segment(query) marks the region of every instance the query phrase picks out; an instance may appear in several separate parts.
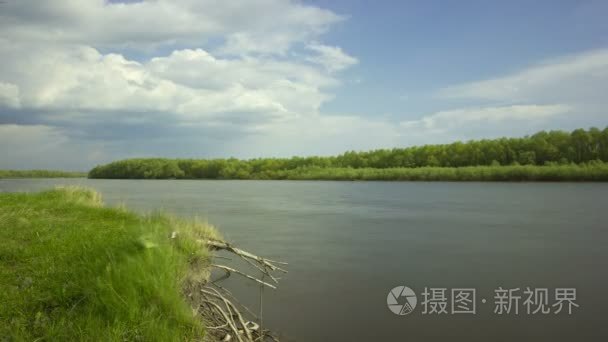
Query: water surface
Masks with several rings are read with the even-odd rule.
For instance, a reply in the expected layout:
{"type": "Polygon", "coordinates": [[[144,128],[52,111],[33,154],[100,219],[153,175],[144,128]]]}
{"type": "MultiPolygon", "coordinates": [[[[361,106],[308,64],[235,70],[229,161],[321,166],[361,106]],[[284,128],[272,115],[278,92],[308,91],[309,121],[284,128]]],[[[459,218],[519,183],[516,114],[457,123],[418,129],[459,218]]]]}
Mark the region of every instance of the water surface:
{"type": "MultiPolygon", "coordinates": [[[[0,180],[0,191],[34,191],[60,184],[80,184],[100,190],[109,205],[123,202],[130,208],[143,212],[162,209],[186,216],[200,216],[217,226],[230,241],[264,256],[289,262],[289,273],[284,276],[277,291],[264,290],[264,325],[278,331],[289,341],[309,341],[444,340],[450,338],[485,341],[490,340],[579,340],[608,337],[605,314],[608,246],[608,183],[511,183],[240,181],[25,179],[21,180],[0,180]],[[527,315],[520,302],[520,315],[494,315],[494,289],[500,288],[577,288],[577,307],[572,314],[527,315]],[[425,287],[448,288],[475,288],[477,292],[477,314],[421,315],[421,294],[425,287]],[[388,310],[386,300],[389,290],[398,285],[410,286],[418,295],[418,307],[408,316],[397,316],[388,310]]],[[[259,287],[233,279],[227,284],[256,312],[259,287]]]]}

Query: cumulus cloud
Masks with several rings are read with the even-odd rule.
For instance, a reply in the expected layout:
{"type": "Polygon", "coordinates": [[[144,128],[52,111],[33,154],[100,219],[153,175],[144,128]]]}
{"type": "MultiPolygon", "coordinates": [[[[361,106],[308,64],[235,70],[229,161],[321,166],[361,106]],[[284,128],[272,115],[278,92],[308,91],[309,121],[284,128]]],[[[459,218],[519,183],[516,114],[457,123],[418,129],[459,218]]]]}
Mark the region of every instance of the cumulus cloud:
{"type": "MultiPolygon", "coordinates": [[[[174,51],[170,56],[154,58],[146,65],[152,74],[198,91],[215,92],[226,92],[229,96],[225,99],[230,103],[244,102],[241,107],[232,111],[245,111],[249,110],[257,112],[276,113],[280,115],[308,115],[316,113],[321,104],[330,97],[324,90],[339,85],[338,80],[328,76],[319,70],[297,62],[281,61],[270,58],[256,58],[252,57],[233,59],[215,57],[201,49],[174,51]],[[235,97],[234,92],[243,94],[235,97]]],[[[192,106],[186,103],[180,110],[184,112],[197,112],[193,102],[192,106]]],[[[204,96],[200,99],[205,102],[209,101],[209,96],[204,96]]]]}
{"type": "Polygon", "coordinates": [[[119,158],[142,156],[219,157],[230,155],[240,157],[305,155],[338,153],[345,150],[390,147],[503,134],[521,134],[544,123],[576,114],[602,118],[605,86],[608,82],[608,50],[599,50],[545,62],[506,76],[447,87],[438,92],[438,99],[445,109],[417,119],[394,118],[328,113],[322,109],[341,85],[340,72],[360,62],[337,46],[323,44],[321,35],[346,17],[321,8],[290,0],[255,0],[240,2],[209,0],[160,0],[119,3],[100,0],[37,1],[22,0],[2,3],[0,21],[0,167],[47,167],[85,169],[95,164],[119,158]],[[466,106],[452,106],[454,99],[469,101],[466,106]]]}
{"type": "Polygon", "coordinates": [[[153,1],[114,3],[98,0],[55,2],[23,1],[6,3],[0,15],[0,52],[5,62],[0,67],[0,105],[45,110],[47,117],[88,116],[105,115],[104,120],[116,115],[132,121],[127,113],[163,113],[179,122],[237,120],[260,124],[293,116],[315,115],[323,102],[332,97],[326,90],[341,83],[321,68],[310,66],[303,58],[299,60],[271,57],[282,54],[294,44],[316,37],[342,17],[330,11],[286,0],[264,0],[236,3],[208,0],[153,1]],[[148,60],[131,60],[119,51],[126,46],[143,49],[161,45],[190,45],[195,47],[176,49],[167,55],[158,53],[148,60]],[[224,39],[224,43],[215,53],[201,48],[207,38],[224,39]],[[102,53],[100,49],[117,51],[102,53]]]}
{"type": "Polygon", "coordinates": [[[5,79],[0,85],[0,101],[14,107],[19,105],[24,108],[48,110],[48,116],[73,111],[96,116],[105,111],[106,119],[113,114],[123,117],[130,112],[162,112],[178,121],[234,120],[236,114],[247,115],[252,121],[279,120],[291,116],[315,114],[322,103],[330,97],[323,89],[336,85],[338,81],[307,65],[270,59],[247,58],[229,59],[216,58],[202,49],[173,51],[169,56],[156,57],[145,63],[130,60],[119,54],[102,54],[94,48],[77,45],[65,46],[59,49],[51,46],[26,46],[18,52],[13,46],[0,44],[2,55],[15,55],[0,67],[0,71],[5,79]]]}
{"type": "Polygon", "coordinates": [[[343,17],[327,10],[286,0],[229,1],[209,0],[163,0],[113,3],[102,0],[83,0],[49,1],[21,0],[4,2],[0,14],[0,36],[22,41],[46,41],[54,44],[65,43],[83,44],[98,47],[147,49],[163,45],[177,45],[200,46],[210,39],[218,37],[225,38],[224,52],[237,54],[250,52],[283,53],[293,44],[313,38],[326,31],[331,24],[341,21],[343,17]]]}
{"type": "MultiPolygon", "coordinates": [[[[109,2],[102,0],[71,0],[59,2],[43,2],[24,0],[2,4],[0,15],[0,116],[5,140],[12,140],[16,146],[59,145],[44,142],[35,136],[45,136],[48,141],[61,141],[64,151],[69,143],[81,146],[96,146],[92,155],[118,158],[125,154],[149,155],[151,148],[172,155],[176,150],[166,150],[165,146],[186,144],[224,151],[227,142],[251,136],[270,136],[287,125],[319,118],[321,105],[332,98],[332,90],[342,82],[331,73],[357,61],[336,47],[327,47],[317,42],[320,36],[344,17],[327,10],[289,0],[257,0],[237,3],[213,0],[164,0],[129,2],[109,2]],[[289,51],[309,45],[314,46],[303,56],[289,51]],[[31,144],[25,144],[26,136],[31,136],[31,144]],[[311,64],[308,56],[320,62],[311,64]]],[[[34,148],[23,147],[24,154],[38,154],[34,148]]]]}

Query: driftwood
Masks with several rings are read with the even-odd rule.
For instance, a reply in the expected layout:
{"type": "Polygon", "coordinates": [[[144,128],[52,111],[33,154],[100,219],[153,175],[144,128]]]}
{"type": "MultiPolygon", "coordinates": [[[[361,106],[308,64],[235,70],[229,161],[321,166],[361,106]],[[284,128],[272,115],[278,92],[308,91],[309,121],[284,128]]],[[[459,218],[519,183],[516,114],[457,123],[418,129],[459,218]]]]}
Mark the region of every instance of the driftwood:
{"type": "Polygon", "coordinates": [[[287,274],[287,271],[276,265],[287,265],[286,262],[275,261],[270,259],[260,257],[244,250],[243,250],[225,242],[216,240],[200,240],[198,241],[208,246],[212,250],[226,250],[246,259],[252,260],[271,271],[280,271],[287,274]]]}
{"type": "Polygon", "coordinates": [[[227,272],[228,277],[233,272],[243,276],[247,278],[257,282],[262,285],[264,285],[273,289],[276,289],[276,286],[270,284],[252,276],[244,273],[236,269],[227,266],[221,265],[211,264],[212,267],[218,268],[223,270],[227,272]]]}
{"type": "MultiPolygon", "coordinates": [[[[276,290],[279,278],[275,276],[274,272],[288,273],[282,266],[287,265],[287,263],[261,257],[222,241],[214,240],[199,240],[200,243],[206,246],[212,251],[227,251],[246,261],[249,265],[262,273],[261,279],[237,269],[225,265],[213,264],[209,266],[225,271],[224,277],[199,285],[197,296],[201,296],[195,312],[201,316],[207,325],[208,336],[220,341],[237,341],[242,342],[265,341],[280,341],[271,331],[263,328],[261,307],[262,301],[262,290],[264,286],[276,290]],[[226,289],[216,282],[227,277],[234,273],[260,284],[260,313],[256,316],[253,312],[243,305],[226,289]],[[263,280],[267,276],[275,285],[263,280]],[[250,317],[249,321],[244,317],[250,317]]],[[[173,233],[172,238],[177,237],[173,233]]]]}

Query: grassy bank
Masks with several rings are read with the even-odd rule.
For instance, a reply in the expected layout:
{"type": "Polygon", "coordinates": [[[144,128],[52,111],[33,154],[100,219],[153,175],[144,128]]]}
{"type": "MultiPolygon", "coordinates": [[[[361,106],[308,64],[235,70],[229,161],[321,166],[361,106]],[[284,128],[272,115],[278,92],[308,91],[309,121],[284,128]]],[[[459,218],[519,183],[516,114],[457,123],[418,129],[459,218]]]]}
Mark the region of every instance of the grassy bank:
{"type": "Polygon", "coordinates": [[[16,193],[0,193],[0,311],[0,339],[61,341],[76,340],[133,341],[173,341],[200,340],[204,333],[204,326],[194,314],[181,293],[192,283],[206,277],[209,252],[194,241],[194,237],[216,237],[216,231],[206,224],[182,221],[166,215],[157,214],[144,217],[120,208],[104,208],[99,194],[91,190],[69,187],[34,194],[16,193]],[[172,231],[180,232],[177,239],[168,239],[172,231]]]}
{"type": "Polygon", "coordinates": [[[5,178],[72,178],[87,177],[87,172],[54,171],[56,170],[0,170],[0,179],[5,178]]]}
{"type": "Polygon", "coordinates": [[[371,168],[312,168],[291,170],[270,175],[269,179],[310,180],[370,180],[393,181],[608,181],[608,163],[596,163],[594,164],[542,166],[533,166],[529,165],[523,166],[481,166],[456,168],[442,167],[398,168],[375,169],[371,168]]]}

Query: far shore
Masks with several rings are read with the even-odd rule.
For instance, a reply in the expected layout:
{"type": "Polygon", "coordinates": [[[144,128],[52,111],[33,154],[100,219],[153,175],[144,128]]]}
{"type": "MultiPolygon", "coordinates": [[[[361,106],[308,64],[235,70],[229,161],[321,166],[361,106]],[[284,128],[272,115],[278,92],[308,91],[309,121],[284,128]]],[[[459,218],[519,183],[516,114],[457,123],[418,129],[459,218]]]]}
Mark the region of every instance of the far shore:
{"type": "Polygon", "coordinates": [[[21,178],[82,178],[87,177],[88,173],[87,172],[71,171],[49,170],[0,170],[0,179],[21,178]]]}

